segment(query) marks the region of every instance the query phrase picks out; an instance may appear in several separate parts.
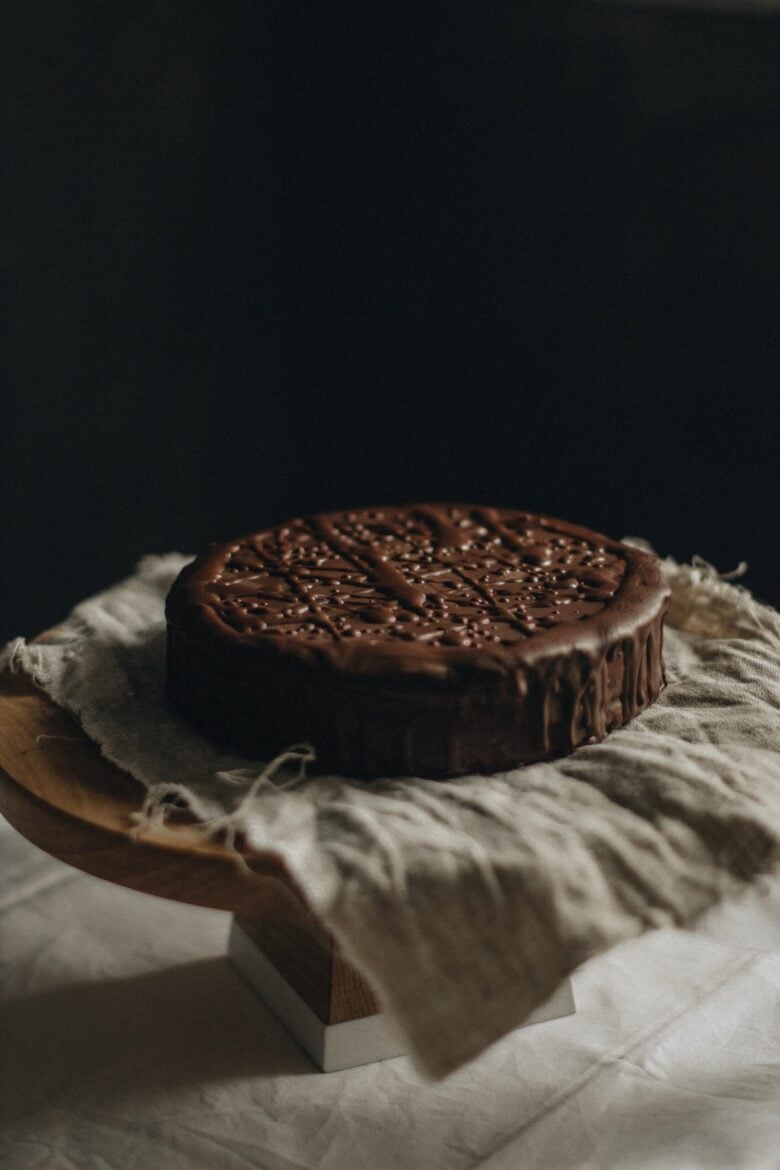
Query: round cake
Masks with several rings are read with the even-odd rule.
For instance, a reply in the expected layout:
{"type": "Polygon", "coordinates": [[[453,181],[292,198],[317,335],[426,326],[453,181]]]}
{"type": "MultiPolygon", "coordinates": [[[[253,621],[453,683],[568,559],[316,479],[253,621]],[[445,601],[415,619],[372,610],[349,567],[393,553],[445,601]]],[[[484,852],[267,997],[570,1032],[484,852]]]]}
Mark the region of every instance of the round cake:
{"type": "Polygon", "coordinates": [[[449,504],[429,504],[354,510],[306,517],[210,549],[182,571],[167,597],[167,693],[172,703],[192,724],[222,744],[253,757],[267,758],[293,744],[312,744],[319,769],[368,778],[401,775],[435,777],[500,770],[569,752],[630,720],[657,697],[663,684],[662,625],[669,592],[654,556],[575,525],[513,509],[449,504]]]}

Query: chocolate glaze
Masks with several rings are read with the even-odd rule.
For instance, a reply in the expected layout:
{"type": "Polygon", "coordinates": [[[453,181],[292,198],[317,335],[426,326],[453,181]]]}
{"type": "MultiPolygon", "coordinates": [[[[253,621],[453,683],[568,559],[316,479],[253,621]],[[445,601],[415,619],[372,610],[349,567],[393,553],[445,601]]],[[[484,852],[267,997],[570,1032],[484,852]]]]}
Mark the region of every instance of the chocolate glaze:
{"type": "Polygon", "coordinates": [[[566,752],[628,720],[656,697],[663,683],[661,651],[662,621],[668,594],[655,558],[581,527],[511,509],[440,504],[356,510],[308,517],[211,549],[183,571],[168,596],[168,694],[197,725],[219,739],[252,754],[263,755],[305,738],[313,742],[323,766],[363,776],[401,774],[443,775],[501,768],[566,752]]]}

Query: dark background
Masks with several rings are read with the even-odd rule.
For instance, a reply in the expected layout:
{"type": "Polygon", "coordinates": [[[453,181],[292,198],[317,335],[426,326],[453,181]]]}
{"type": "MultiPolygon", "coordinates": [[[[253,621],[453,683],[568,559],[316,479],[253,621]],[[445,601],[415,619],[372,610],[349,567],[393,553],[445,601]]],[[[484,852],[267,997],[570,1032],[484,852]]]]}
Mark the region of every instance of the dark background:
{"type": "Polygon", "coordinates": [[[778,209],[780,205],[779,18],[591,4],[478,3],[102,2],[24,1],[4,7],[5,167],[11,208],[4,221],[2,528],[2,637],[36,634],[83,596],[126,574],[145,551],[192,550],[304,511],[424,498],[515,504],[576,520],[615,535],[641,534],[681,560],[699,552],[725,570],[749,560],[748,584],[765,600],[780,602],[778,502],[778,209]]]}

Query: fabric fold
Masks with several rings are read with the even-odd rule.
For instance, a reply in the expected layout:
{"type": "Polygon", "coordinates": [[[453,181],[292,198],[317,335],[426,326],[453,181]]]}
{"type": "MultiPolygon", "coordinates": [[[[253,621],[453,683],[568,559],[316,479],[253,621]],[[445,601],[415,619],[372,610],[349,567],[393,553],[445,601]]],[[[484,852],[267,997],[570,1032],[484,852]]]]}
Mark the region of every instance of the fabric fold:
{"type": "Polygon", "coordinates": [[[289,760],[275,763],[226,754],[193,731],[166,705],[163,598],[187,557],[146,557],[131,577],[81,604],[42,641],[13,640],[3,652],[2,667],[27,672],[58,703],[73,714],[109,760],[135,775],[149,790],[139,819],[164,818],[172,800],[185,801],[205,827],[241,832],[252,847],[280,854],[321,919],[403,1029],[418,1067],[434,1078],[446,1075],[519,1024],[576,968],[595,954],[651,928],[692,924],[704,910],[770,866],[780,854],[780,615],[699,560],[690,565],[662,562],[672,593],[665,639],[666,688],[654,706],[599,744],[582,747],[565,758],[499,774],[440,781],[412,778],[372,781],[305,775],[306,745],[295,745],[289,760]]]}

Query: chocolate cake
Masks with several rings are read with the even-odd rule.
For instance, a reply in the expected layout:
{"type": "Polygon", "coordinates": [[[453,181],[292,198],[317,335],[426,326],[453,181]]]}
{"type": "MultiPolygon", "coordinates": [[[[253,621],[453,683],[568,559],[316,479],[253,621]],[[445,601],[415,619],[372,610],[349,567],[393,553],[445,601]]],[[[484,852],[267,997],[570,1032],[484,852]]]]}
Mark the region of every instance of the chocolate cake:
{"type": "Polygon", "coordinates": [[[567,753],[580,744],[599,740],[654,701],[662,686],[662,625],[668,593],[655,557],[581,527],[513,509],[441,504],[354,510],[306,517],[210,549],[183,570],[167,596],[168,631],[167,692],[174,706],[205,734],[252,757],[267,758],[293,744],[307,742],[315,747],[318,768],[367,778],[392,775],[445,776],[477,771],[489,772],[567,753]]]}

